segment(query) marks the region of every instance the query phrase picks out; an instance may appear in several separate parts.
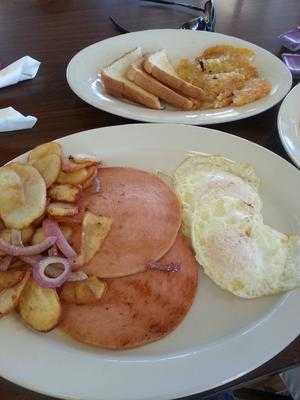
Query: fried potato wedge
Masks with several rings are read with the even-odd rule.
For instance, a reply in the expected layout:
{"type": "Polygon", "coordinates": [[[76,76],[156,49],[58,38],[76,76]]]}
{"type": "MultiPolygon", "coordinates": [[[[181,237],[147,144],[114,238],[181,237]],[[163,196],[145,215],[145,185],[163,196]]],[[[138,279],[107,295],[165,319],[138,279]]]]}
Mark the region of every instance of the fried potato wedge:
{"type": "Polygon", "coordinates": [[[0,272],[0,291],[7,288],[14,286],[19,283],[23,279],[25,275],[25,271],[12,269],[10,270],[0,272]]]}
{"type": "Polygon", "coordinates": [[[72,172],[68,172],[68,173],[62,171],[60,172],[58,177],[57,182],[61,184],[66,184],[77,185],[81,184],[85,181],[90,177],[90,172],[88,168],[83,168],[72,172]]]}
{"type": "Polygon", "coordinates": [[[72,304],[94,304],[98,302],[104,294],[108,284],[96,277],[90,277],[87,279],[82,281],[74,282],[69,282],[65,283],[62,290],[60,294],[62,301],[72,304]]]}
{"type": "MultiPolygon", "coordinates": [[[[21,232],[22,244],[27,244],[30,240],[33,235],[34,231],[33,227],[31,226],[28,227],[21,230],[21,232]]],[[[0,231],[0,238],[5,241],[10,243],[11,239],[11,230],[9,229],[2,229],[4,230],[0,231]]],[[[0,252],[0,257],[5,255],[6,254],[1,251],[0,252]]]]}
{"type": "Polygon", "coordinates": [[[82,226],[81,241],[81,249],[79,259],[79,264],[87,264],[94,256],[99,250],[104,240],[108,234],[111,228],[112,223],[112,219],[108,217],[100,216],[96,215],[89,211],[86,211],[84,215],[82,226]]]}
{"type": "Polygon", "coordinates": [[[91,166],[96,164],[99,163],[96,156],[94,156],[86,154],[74,154],[76,155],[71,155],[68,157],[69,159],[70,160],[77,164],[84,165],[85,165],[85,167],[91,166]]]}
{"type": "Polygon", "coordinates": [[[31,243],[33,245],[35,245],[41,243],[45,238],[43,231],[43,229],[42,228],[38,228],[35,232],[32,238],[31,243]]]}
{"type": "Polygon", "coordinates": [[[9,213],[14,210],[18,207],[22,207],[25,202],[25,196],[22,179],[17,172],[11,169],[6,166],[0,168],[0,214],[5,214],[9,213]]]}
{"type": "MultiPolygon", "coordinates": [[[[30,240],[32,237],[34,233],[34,230],[32,226],[28,226],[28,227],[21,230],[21,236],[22,242],[23,244],[27,244],[30,240]]],[[[0,238],[5,241],[8,242],[12,241],[11,240],[11,230],[9,229],[2,229],[4,230],[0,231],[0,238]]],[[[4,255],[5,254],[0,251],[0,256],[4,255]]]]}
{"type": "Polygon", "coordinates": [[[14,285],[10,287],[1,290],[0,293],[0,316],[7,314],[13,310],[14,310],[17,305],[18,305],[21,295],[30,276],[30,270],[23,272],[23,278],[14,285]]]}
{"type": "Polygon", "coordinates": [[[28,162],[38,170],[44,179],[46,184],[46,187],[49,188],[57,179],[61,169],[61,159],[59,155],[55,154],[49,154],[40,158],[29,161],[28,162]]]}
{"type": "Polygon", "coordinates": [[[53,202],[55,203],[50,203],[47,207],[47,214],[53,217],[59,217],[74,216],[79,213],[78,212],[78,207],[75,205],[67,203],[59,202],[53,202]]]}
{"type": "Polygon", "coordinates": [[[97,164],[97,159],[93,157],[86,156],[86,158],[82,157],[80,155],[76,156],[62,157],[62,171],[66,172],[66,173],[75,171],[79,170],[83,168],[87,168],[89,167],[97,164]]]}
{"type": "Polygon", "coordinates": [[[98,300],[102,297],[104,293],[107,288],[107,283],[101,280],[97,277],[93,276],[90,277],[84,281],[85,283],[89,288],[97,300],[98,300]]]}
{"type": "MultiPolygon", "coordinates": [[[[35,232],[32,238],[32,242],[31,240],[32,245],[35,245],[41,243],[45,238],[42,228],[38,228],[35,232]]],[[[72,228],[66,225],[60,225],[60,228],[63,234],[67,241],[68,241],[71,239],[72,233],[72,228]]]]}
{"type": "Polygon", "coordinates": [[[76,202],[81,192],[79,187],[69,184],[55,184],[49,189],[48,194],[51,199],[55,201],[64,202],[76,202]]]}
{"type": "Polygon", "coordinates": [[[49,155],[54,154],[60,157],[61,157],[62,153],[62,149],[61,147],[58,143],[54,142],[49,142],[38,146],[29,152],[28,158],[28,162],[32,163],[34,161],[49,155]]]}
{"type": "MultiPolygon", "coordinates": [[[[46,206],[46,186],[44,180],[37,169],[28,164],[23,164],[15,162],[17,163],[11,163],[4,167],[0,168],[0,215],[7,228],[22,229],[29,226],[32,222],[43,214],[46,206]],[[16,199],[16,193],[9,184],[5,187],[4,179],[1,182],[1,174],[3,176],[3,169],[5,169],[4,176],[7,170],[11,172],[11,177],[17,175],[19,178],[18,184],[21,184],[20,199],[16,199]]],[[[20,187],[17,185],[19,191],[20,187]]]]}
{"type": "Polygon", "coordinates": [[[63,286],[60,292],[60,299],[64,302],[71,304],[77,304],[76,299],[76,295],[75,290],[77,283],[78,282],[66,282],[63,286]]]}
{"type": "Polygon", "coordinates": [[[60,228],[64,236],[67,241],[70,241],[72,236],[73,230],[70,226],[66,225],[60,225],[60,228]]]}
{"type": "Polygon", "coordinates": [[[61,316],[61,305],[57,293],[55,289],[45,288],[40,287],[32,278],[27,283],[21,295],[19,303],[19,311],[22,318],[30,327],[38,331],[45,332],[49,331],[57,325],[61,316]]]}
{"type": "MultiPolygon", "coordinates": [[[[11,237],[11,230],[9,229],[2,229],[4,230],[0,231],[0,238],[5,241],[10,243],[11,237]]],[[[0,257],[7,255],[4,252],[0,251],[0,257]]]]}
{"type": "Polygon", "coordinates": [[[21,233],[22,243],[25,244],[29,243],[33,235],[35,230],[34,229],[32,226],[29,226],[21,230],[21,233]]]}
{"type": "Polygon", "coordinates": [[[30,265],[26,263],[20,259],[18,259],[12,263],[9,267],[8,271],[22,271],[24,272],[30,269],[31,269],[31,265],[30,265]]]}
{"type": "Polygon", "coordinates": [[[95,166],[91,167],[90,166],[89,171],[90,175],[88,179],[81,185],[83,190],[87,188],[90,186],[97,175],[98,173],[98,168],[95,166]]]}

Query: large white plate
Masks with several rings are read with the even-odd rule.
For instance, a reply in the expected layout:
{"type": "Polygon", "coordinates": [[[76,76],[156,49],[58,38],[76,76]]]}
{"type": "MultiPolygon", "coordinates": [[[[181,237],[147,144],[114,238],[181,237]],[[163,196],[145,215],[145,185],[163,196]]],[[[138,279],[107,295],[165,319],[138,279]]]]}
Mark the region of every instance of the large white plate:
{"type": "Polygon", "coordinates": [[[292,159],[296,165],[300,168],[300,109],[299,105],[300,101],[300,84],[295,86],[284,100],[280,108],[278,116],[278,128],[280,137],[282,142],[285,149],[292,159]]]}
{"type": "Polygon", "coordinates": [[[67,79],[71,88],[81,99],[94,106],[105,111],[131,119],[149,122],[162,122],[204,125],[241,119],[255,115],[269,109],[282,99],[290,89],[292,82],[291,74],[284,64],[279,59],[269,52],[249,42],[233,37],[217,33],[181,30],[163,29],[137,32],[120,35],[94,44],[80,51],[70,62],[67,69],[67,79]],[[241,107],[230,107],[214,110],[192,111],[175,111],[170,108],[162,111],[153,110],[114,98],[106,93],[98,77],[99,71],[125,53],[132,50],[138,46],[142,46],[145,51],[150,52],[163,48],[167,50],[171,62],[176,63],[179,59],[184,57],[193,58],[199,54],[201,50],[217,44],[227,44],[246,47],[256,52],[255,63],[261,75],[270,81],[272,85],[271,93],[263,99],[241,107]]]}
{"type": "MultiPolygon", "coordinates": [[[[0,373],[3,377],[33,390],[58,397],[85,400],[151,400],[170,399],[206,390],[222,384],[240,376],[264,363],[288,345],[300,332],[299,306],[300,302],[300,293],[298,289],[287,294],[255,300],[242,300],[220,289],[201,274],[197,295],[191,310],[182,324],[171,334],[162,340],[137,349],[119,352],[96,349],[75,342],[56,331],[46,334],[39,334],[28,329],[15,317],[4,318],[0,324],[0,373]]],[[[111,165],[129,165],[152,171],[156,169],[171,170],[184,158],[187,151],[194,150],[209,153],[220,153],[235,160],[253,163],[262,180],[261,194],[264,201],[264,216],[268,223],[284,232],[300,232],[300,206],[298,192],[300,185],[300,172],[283,159],[267,150],[243,139],[215,130],[177,125],[138,124],[134,125],[124,125],[82,132],[59,140],[66,152],[92,153],[111,165]]]]}

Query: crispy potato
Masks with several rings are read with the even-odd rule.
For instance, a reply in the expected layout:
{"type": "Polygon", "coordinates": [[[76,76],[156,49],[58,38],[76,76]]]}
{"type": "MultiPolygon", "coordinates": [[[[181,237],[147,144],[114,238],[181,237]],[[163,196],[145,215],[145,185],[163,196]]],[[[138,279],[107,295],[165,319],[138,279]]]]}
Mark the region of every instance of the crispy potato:
{"type": "Polygon", "coordinates": [[[61,300],[67,303],[79,304],[94,304],[98,302],[105,292],[107,285],[105,282],[96,277],[90,277],[87,279],[82,281],[74,282],[69,282],[65,283],[62,290],[60,294],[61,300]]]}
{"type": "Polygon", "coordinates": [[[83,218],[83,212],[77,212],[79,213],[74,216],[57,216],[53,217],[58,223],[73,227],[76,226],[81,225],[83,218]]]}
{"type": "Polygon", "coordinates": [[[49,331],[57,325],[61,316],[61,305],[57,293],[55,289],[45,288],[40,287],[32,278],[27,283],[21,295],[19,303],[19,311],[22,318],[30,327],[38,331],[45,332],[49,331]]]}
{"type": "Polygon", "coordinates": [[[24,278],[25,272],[26,271],[18,270],[11,269],[9,270],[0,272],[0,291],[7,288],[14,286],[18,283],[24,278]]]}
{"type": "Polygon", "coordinates": [[[95,166],[89,168],[89,174],[90,174],[87,180],[81,185],[83,190],[89,187],[90,186],[97,175],[98,173],[98,168],[95,166]]]}
{"type": "Polygon", "coordinates": [[[0,215],[7,228],[22,229],[28,227],[32,222],[43,214],[46,206],[46,185],[40,173],[33,167],[27,164],[15,163],[10,163],[7,166],[0,168],[0,215]],[[20,196],[20,200],[15,200],[15,192],[10,190],[12,188],[8,185],[6,190],[2,179],[1,183],[1,176],[3,172],[2,168],[5,168],[5,171],[11,171],[11,176],[18,175],[22,188],[22,192],[20,196]]]}
{"type": "Polygon", "coordinates": [[[27,269],[31,269],[31,265],[30,265],[26,263],[20,259],[18,259],[15,261],[10,265],[8,270],[11,271],[24,271],[22,272],[29,270],[27,269]]]}
{"type": "Polygon", "coordinates": [[[48,194],[51,199],[55,201],[70,202],[76,202],[79,196],[80,192],[80,188],[76,186],[69,184],[55,184],[49,189],[48,194]]]}
{"type": "Polygon", "coordinates": [[[76,304],[76,298],[75,289],[77,282],[65,282],[60,292],[60,299],[64,302],[71,304],[76,304]]]}
{"type": "MultiPolygon", "coordinates": [[[[11,230],[9,229],[5,229],[1,231],[0,232],[0,238],[5,241],[9,243],[10,243],[11,237],[11,230]]],[[[7,255],[1,251],[0,252],[0,256],[2,256],[7,255]]]]}
{"type": "Polygon", "coordinates": [[[88,168],[82,168],[82,169],[75,171],[67,173],[62,171],[60,172],[58,177],[57,182],[61,184],[66,184],[77,185],[81,184],[85,181],[90,177],[90,172],[88,168]]]}
{"type": "MultiPolygon", "coordinates": [[[[32,225],[35,229],[40,226],[41,226],[42,223],[45,217],[45,213],[43,214],[38,218],[36,219],[32,222],[32,225]]],[[[47,201],[47,205],[49,201],[49,200],[48,198],[47,201]]]]}
{"type": "Polygon", "coordinates": [[[45,238],[43,231],[43,230],[41,227],[37,229],[34,234],[31,241],[32,245],[35,245],[41,243],[45,238]]]}
{"type": "Polygon", "coordinates": [[[112,222],[112,219],[108,217],[100,216],[94,214],[87,210],[84,215],[82,226],[81,249],[79,259],[79,264],[87,264],[94,256],[99,250],[104,240],[108,234],[110,230],[112,222]]]}
{"type": "Polygon", "coordinates": [[[29,161],[28,162],[38,170],[44,179],[46,184],[46,187],[49,188],[57,179],[60,172],[61,166],[61,159],[59,155],[55,154],[48,154],[43,157],[29,161]]]}
{"type": "Polygon", "coordinates": [[[201,57],[208,59],[217,58],[222,56],[227,55],[235,57],[243,57],[247,59],[251,59],[255,54],[253,51],[247,48],[236,47],[229,45],[218,45],[207,48],[204,52],[201,57]]]}
{"type": "Polygon", "coordinates": [[[29,270],[23,273],[23,278],[13,286],[4,289],[0,291],[0,316],[4,315],[10,312],[18,305],[20,298],[21,295],[30,276],[30,272],[29,270]]]}
{"type": "Polygon", "coordinates": [[[67,241],[70,241],[72,236],[73,230],[70,226],[66,225],[60,225],[60,228],[64,236],[67,241]]]}
{"type": "Polygon", "coordinates": [[[47,212],[50,216],[55,217],[75,216],[78,212],[78,207],[75,205],[67,203],[59,202],[53,202],[55,203],[50,203],[47,207],[47,212]]]}
{"type": "Polygon", "coordinates": [[[105,282],[94,276],[92,276],[87,279],[88,280],[83,281],[89,288],[97,300],[99,300],[103,295],[107,287],[107,285],[105,282]]]}
{"type": "MultiPolygon", "coordinates": [[[[30,240],[34,232],[34,230],[32,226],[28,226],[28,227],[21,230],[21,234],[22,242],[23,244],[27,244],[30,240]]],[[[9,229],[2,229],[4,230],[0,231],[0,238],[5,241],[10,243],[11,239],[11,230],[9,229]]],[[[0,251],[0,256],[2,256],[6,254],[0,251]]]]}
{"type": "Polygon", "coordinates": [[[22,243],[25,244],[29,243],[34,233],[34,228],[31,226],[29,226],[21,230],[22,243]]]}
{"type": "Polygon", "coordinates": [[[62,157],[62,171],[67,172],[71,172],[92,166],[96,164],[97,164],[97,159],[93,157],[87,158],[88,156],[85,158],[78,156],[80,157],[76,156],[62,157]]]}
{"type": "Polygon", "coordinates": [[[24,192],[22,179],[19,174],[7,166],[5,166],[0,168],[0,213],[8,213],[12,211],[17,207],[23,206],[25,202],[25,196],[24,192]]]}
{"type": "Polygon", "coordinates": [[[85,154],[74,154],[76,155],[71,155],[68,157],[69,159],[70,160],[77,164],[85,165],[85,167],[91,166],[97,164],[98,162],[97,157],[91,155],[85,154]]]}
{"type": "Polygon", "coordinates": [[[73,230],[70,226],[66,225],[60,225],[60,229],[62,230],[63,234],[67,241],[70,241],[72,236],[73,230]]]}
{"type": "Polygon", "coordinates": [[[242,89],[234,91],[233,102],[234,106],[240,106],[248,104],[261,98],[266,96],[271,90],[271,86],[269,82],[263,79],[252,79],[247,82],[242,89]]]}
{"type": "Polygon", "coordinates": [[[50,143],[45,143],[36,147],[32,150],[30,152],[28,156],[28,162],[32,163],[34,161],[49,155],[54,154],[60,157],[61,157],[62,153],[62,149],[60,145],[58,143],[54,142],[48,142],[50,143]]]}
{"type": "MultiPolygon", "coordinates": [[[[38,228],[35,232],[32,238],[32,242],[31,240],[32,245],[34,245],[38,244],[44,240],[45,238],[42,228],[38,228]]],[[[72,228],[66,225],[60,225],[60,228],[63,234],[67,241],[68,241],[71,239],[72,233],[72,228]]]]}

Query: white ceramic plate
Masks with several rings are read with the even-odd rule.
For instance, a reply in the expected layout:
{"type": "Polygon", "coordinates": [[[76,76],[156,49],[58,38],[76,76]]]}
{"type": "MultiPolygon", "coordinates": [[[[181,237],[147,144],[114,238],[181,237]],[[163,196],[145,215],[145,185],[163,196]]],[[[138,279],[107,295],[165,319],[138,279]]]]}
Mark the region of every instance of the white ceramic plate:
{"type": "MultiPolygon", "coordinates": [[[[287,294],[253,300],[242,300],[220,289],[201,273],[195,302],[184,321],[172,334],[157,342],[132,350],[116,352],[97,349],[79,344],[57,331],[45,335],[29,330],[15,317],[3,318],[0,323],[0,374],[5,378],[33,390],[58,397],[85,400],[150,400],[171,399],[210,389],[240,376],[264,363],[288,345],[300,332],[299,306],[300,302],[300,290],[295,290],[287,294]]],[[[240,138],[215,130],[179,125],[138,124],[134,125],[124,125],[82,132],[59,140],[67,153],[92,153],[111,165],[128,165],[152,171],[156,169],[171,170],[185,157],[187,151],[194,150],[209,153],[218,153],[235,160],[253,164],[262,180],[261,194],[264,201],[264,215],[267,223],[284,232],[300,232],[300,206],[298,192],[300,185],[300,175],[298,170],[280,157],[257,145],[240,138]]]]}
{"type": "Polygon", "coordinates": [[[299,108],[300,100],[300,84],[295,86],[284,100],[280,108],[278,116],[278,128],[280,137],[282,142],[285,149],[296,165],[300,168],[300,106],[299,108]]]}
{"type": "Polygon", "coordinates": [[[204,125],[241,119],[255,115],[269,109],[282,99],[290,89],[292,82],[291,74],[282,61],[267,51],[255,45],[243,40],[217,33],[181,30],[164,29],[166,30],[153,30],[137,32],[116,36],[89,46],[78,53],[70,62],[67,69],[67,79],[71,88],[81,99],[94,106],[105,111],[131,119],[149,122],[162,122],[204,125]],[[161,111],[151,110],[141,106],[114,98],[106,93],[97,75],[102,68],[108,65],[125,53],[132,50],[140,45],[148,53],[162,48],[166,49],[172,63],[176,63],[182,57],[193,58],[199,54],[203,49],[218,44],[229,44],[235,46],[247,47],[256,53],[255,62],[261,76],[269,80],[272,85],[271,93],[263,99],[241,107],[228,107],[220,109],[197,111],[175,111],[170,108],[161,111]]]}

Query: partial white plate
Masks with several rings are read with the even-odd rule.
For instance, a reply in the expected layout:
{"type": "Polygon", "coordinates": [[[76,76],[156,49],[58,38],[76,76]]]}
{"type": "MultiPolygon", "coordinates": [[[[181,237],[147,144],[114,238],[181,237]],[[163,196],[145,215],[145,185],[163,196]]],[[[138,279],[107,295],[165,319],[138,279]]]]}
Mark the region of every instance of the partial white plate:
{"type": "MultiPolygon", "coordinates": [[[[300,290],[295,290],[286,294],[254,300],[242,300],[220,289],[201,273],[195,302],[183,323],[171,334],[158,342],[128,351],[116,352],[98,349],[82,345],[66,337],[57,330],[48,334],[34,332],[24,326],[17,316],[4,318],[0,322],[0,374],[5,378],[30,389],[57,397],[82,400],[162,400],[171,399],[207,390],[237,378],[267,361],[289,344],[300,333],[300,290]]],[[[259,146],[243,139],[215,130],[171,124],[139,124],[115,126],[83,132],[58,140],[67,153],[92,153],[110,165],[128,165],[152,171],[156,169],[171,170],[183,159],[188,151],[193,150],[209,153],[223,154],[228,158],[253,164],[262,180],[261,194],[264,202],[264,215],[267,223],[284,232],[300,233],[300,205],[298,191],[300,184],[300,175],[298,170],[282,158],[259,146]]]]}
{"type": "Polygon", "coordinates": [[[290,89],[292,82],[291,74],[282,61],[271,53],[249,42],[233,37],[217,33],[182,30],[163,29],[137,32],[116,36],[94,44],[80,51],[70,62],[67,69],[67,80],[72,90],[82,99],[95,107],[111,113],[131,119],[149,122],[179,123],[203,125],[225,122],[246,118],[262,112],[272,107],[284,97],[290,89]],[[98,75],[102,68],[108,65],[125,53],[139,46],[143,48],[145,52],[152,52],[162,48],[166,49],[172,63],[176,64],[181,58],[195,58],[203,49],[217,44],[226,44],[248,48],[256,52],[255,63],[261,76],[269,80],[272,85],[271,93],[263,99],[241,107],[228,107],[220,109],[197,111],[179,111],[169,108],[162,111],[153,110],[112,97],[105,92],[98,75]]]}
{"type": "Polygon", "coordinates": [[[300,84],[297,84],[290,92],[284,100],[280,108],[278,116],[278,127],[280,138],[285,149],[289,155],[296,165],[300,168],[300,84]]]}

